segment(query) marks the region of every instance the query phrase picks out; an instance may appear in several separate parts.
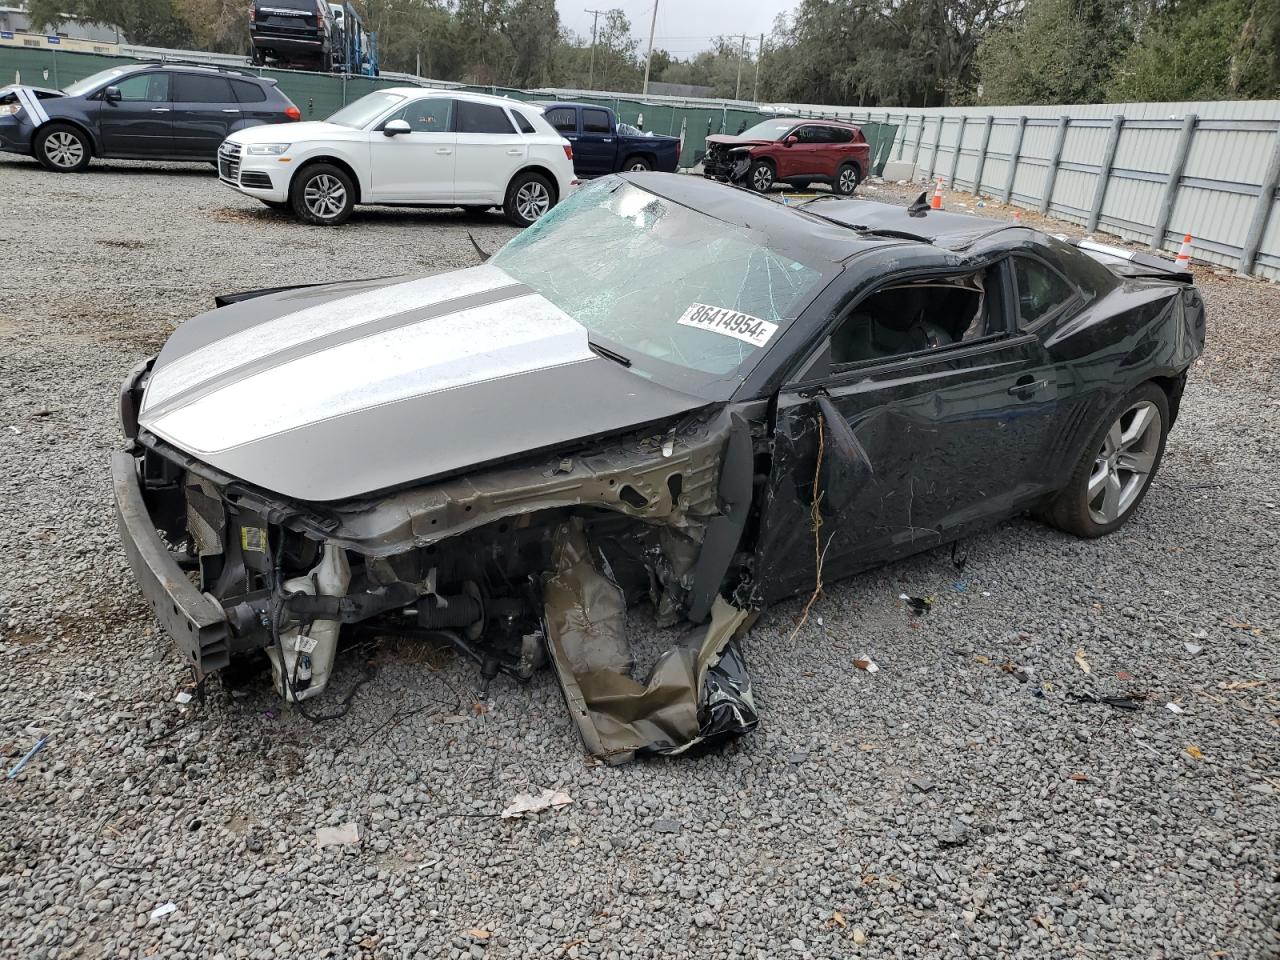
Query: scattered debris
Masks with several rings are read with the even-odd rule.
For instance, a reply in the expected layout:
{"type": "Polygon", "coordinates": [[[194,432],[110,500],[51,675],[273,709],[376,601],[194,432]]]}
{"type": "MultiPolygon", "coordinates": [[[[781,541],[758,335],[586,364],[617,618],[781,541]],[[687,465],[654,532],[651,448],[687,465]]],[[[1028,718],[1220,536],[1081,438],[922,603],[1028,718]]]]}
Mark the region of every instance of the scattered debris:
{"type": "Polygon", "coordinates": [[[936,784],[927,778],[914,778],[909,782],[916,790],[922,793],[928,793],[936,790],[936,784]]]}
{"type": "Polygon", "coordinates": [[[855,928],[852,935],[853,940],[856,945],[861,945],[865,944],[867,937],[866,933],[861,928],[855,928]]]}
{"type": "Polygon", "coordinates": [[[991,662],[991,658],[986,655],[977,655],[975,658],[976,662],[983,665],[989,665],[991,662]]]}
{"type": "Polygon", "coordinates": [[[1089,782],[1089,778],[1087,774],[1082,772],[1075,772],[1070,775],[1069,779],[1076,782],[1089,782]]]}
{"type": "Polygon", "coordinates": [[[1094,703],[1110,706],[1117,709],[1132,711],[1137,711],[1141,709],[1139,698],[1135,696],[1126,697],[1116,696],[1098,696],[1088,693],[1070,693],[1069,698],[1076,702],[1087,703],[1094,703]]]}
{"type": "Polygon", "coordinates": [[[1168,702],[1166,705],[1167,709],[1176,714],[1180,714],[1184,712],[1184,708],[1176,702],[1168,702]]]}
{"type": "Polygon", "coordinates": [[[1195,656],[1202,652],[1203,646],[1189,642],[1184,643],[1184,648],[1190,655],[1195,656]]]}
{"type": "Polygon", "coordinates": [[[178,704],[185,705],[190,703],[193,698],[192,694],[188,691],[183,690],[177,694],[175,699],[178,704]]]}
{"type": "Polygon", "coordinates": [[[911,596],[905,593],[901,593],[899,599],[905,602],[912,614],[919,616],[926,614],[933,604],[933,597],[919,597],[911,596]]]}
{"type": "Polygon", "coordinates": [[[1120,670],[1115,672],[1116,679],[1124,681],[1133,680],[1132,676],[1128,671],[1120,670]]]}
{"type": "Polygon", "coordinates": [[[837,926],[844,928],[848,925],[843,915],[839,910],[834,911],[831,919],[828,924],[829,929],[835,926],[837,926]]]}
{"type": "Polygon", "coordinates": [[[1193,744],[1189,744],[1184,748],[1186,753],[1186,754],[1195,760],[1200,761],[1204,759],[1203,753],[1197,745],[1193,744]]]}
{"type": "Polygon", "coordinates": [[[177,907],[175,903],[171,901],[157,907],[150,912],[150,919],[157,920],[177,911],[177,907]]]}
{"type": "Polygon", "coordinates": [[[316,830],[316,841],[319,848],[336,845],[351,845],[359,843],[359,831],[356,823],[348,823],[335,827],[321,827],[316,830]]]}
{"type": "Polygon", "coordinates": [[[869,656],[864,656],[854,660],[854,666],[863,671],[870,673],[874,673],[878,671],[880,667],[871,660],[869,656]]]}
{"type": "Polygon", "coordinates": [[[7,777],[9,779],[14,779],[31,760],[38,753],[45,747],[49,739],[48,735],[40,738],[36,743],[9,771],[7,777]]]}
{"type": "Polygon", "coordinates": [[[653,828],[656,833],[672,834],[679,833],[682,828],[680,822],[670,819],[660,819],[655,822],[653,828]]]}
{"type": "Polygon", "coordinates": [[[1091,671],[1090,666],[1086,658],[1085,651],[1083,648],[1079,648],[1075,653],[1074,658],[1079,667],[1085,674],[1089,674],[1091,671]]]}
{"type": "Polygon", "coordinates": [[[566,792],[547,789],[537,796],[526,794],[517,794],[513,799],[510,805],[501,812],[502,819],[519,818],[526,814],[536,813],[554,807],[560,807],[573,803],[571,798],[566,792]]]}
{"type": "Polygon", "coordinates": [[[482,928],[471,928],[466,931],[468,936],[476,940],[487,940],[492,936],[491,932],[482,928]]]}
{"type": "Polygon", "coordinates": [[[1228,681],[1219,682],[1218,687],[1221,689],[1234,691],[1254,689],[1263,685],[1266,682],[1262,680],[1242,680],[1226,682],[1228,681]]]}

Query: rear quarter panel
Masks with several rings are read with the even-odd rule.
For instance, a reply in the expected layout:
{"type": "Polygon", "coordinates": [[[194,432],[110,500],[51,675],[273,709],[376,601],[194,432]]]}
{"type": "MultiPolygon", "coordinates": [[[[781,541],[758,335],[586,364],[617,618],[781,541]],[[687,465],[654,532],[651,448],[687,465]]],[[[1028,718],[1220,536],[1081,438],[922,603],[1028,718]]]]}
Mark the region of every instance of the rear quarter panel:
{"type": "Polygon", "coordinates": [[[1057,373],[1060,439],[1050,456],[1056,471],[1068,470],[1081,454],[1082,448],[1111,407],[1141,383],[1154,379],[1176,384],[1205,347],[1205,321],[1202,298],[1194,287],[1156,281],[1126,281],[1079,312],[1042,333],[1042,341],[1057,373]]]}

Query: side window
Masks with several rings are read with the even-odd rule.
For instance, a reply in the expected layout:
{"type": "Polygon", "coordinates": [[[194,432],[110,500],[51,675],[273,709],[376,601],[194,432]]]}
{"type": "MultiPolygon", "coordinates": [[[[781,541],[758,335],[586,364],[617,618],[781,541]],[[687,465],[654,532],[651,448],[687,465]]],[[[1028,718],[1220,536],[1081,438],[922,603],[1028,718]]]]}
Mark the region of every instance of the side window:
{"type": "Polygon", "coordinates": [[[241,103],[250,103],[263,102],[267,99],[265,91],[259,85],[243,80],[232,79],[231,83],[237,98],[241,103]]]}
{"type": "Polygon", "coordinates": [[[1076,290],[1056,272],[1041,262],[1024,257],[1015,257],[1013,261],[1018,297],[1019,326],[1023,329],[1029,328],[1074,298],[1076,290]]]}
{"type": "Polygon", "coordinates": [[[452,110],[455,100],[441,98],[430,98],[412,102],[389,116],[382,126],[391,120],[400,119],[408,123],[412,132],[437,133],[451,131],[452,110]]]}
{"type": "Polygon", "coordinates": [[[850,143],[853,139],[853,131],[846,128],[836,127],[826,127],[828,142],[838,144],[850,143]]]}
{"type": "Polygon", "coordinates": [[[582,121],[584,133],[611,134],[613,130],[608,114],[604,111],[596,109],[584,109],[582,113],[583,117],[582,121]]]}
{"type": "Polygon", "coordinates": [[[458,129],[460,133],[497,134],[510,134],[515,132],[510,119],[503,108],[495,105],[464,101],[459,101],[459,125],[458,129]]]}
{"type": "Polygon", "coordinates": [[[530,120],[521,112],[517,110],[510,111],[521,133],[528,134],[532,134],[536,132],[534,127],[530,120]]]}
{"type": "Polygon", "coordinates": [[[1007,332],[1001,296],[1000,270],[992,268],[971,274],[917,279],[888,285],[866,297],[841,321],[831,336],[830,364],[834,367],[884,359],[963,343],[1007,332]]]}
{"type": "Polygon", "coordinates": [[[811,125],[802,127],[795,131],[794,134],[800,143],[812,144],[821,142],[820,128],[811,125]]]}
{"type": "Polygon", "coordinates": [[[571,108],[557,108],[546,111],[545,117],[558,132],[574,134],[577,130],[577,122],[576,111],[571,108]]]}
{"type": "Polygon", "coordinates": [[[128,102],[167,102],[169,98],[170,75],[162,73],[145,73],[132,76],[116,84],[121,94],[122,100],[128,102]]]}
{"type": "Polygon", "coordinates": [[[220,76],[211,76],[179,73],[174,75],[174,90],[173,101],[179,103],[218,103],[237,102],[232,92],[228,79],[220,76]]]}

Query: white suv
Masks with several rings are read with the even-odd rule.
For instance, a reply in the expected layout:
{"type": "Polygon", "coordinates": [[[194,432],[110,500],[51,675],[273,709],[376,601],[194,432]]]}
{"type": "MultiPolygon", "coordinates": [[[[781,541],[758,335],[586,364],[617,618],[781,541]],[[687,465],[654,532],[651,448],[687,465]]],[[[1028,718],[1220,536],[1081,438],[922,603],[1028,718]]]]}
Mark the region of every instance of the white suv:
{"type": "Polygon", "coordinates": [[[236,132],[222,143],[218,153],[218,171],[221,181],[273,208],[290,209],[304,222],[333,226],[347,221],[355,204],[458,206],[479,211],[501,205],[512,224],[528,226],[576,187],[571,145],[543,118],[541,108],[529,103],[455,91],[396,86],[372,93],[338,111],[325,121],[254,127],[236,132]]]}

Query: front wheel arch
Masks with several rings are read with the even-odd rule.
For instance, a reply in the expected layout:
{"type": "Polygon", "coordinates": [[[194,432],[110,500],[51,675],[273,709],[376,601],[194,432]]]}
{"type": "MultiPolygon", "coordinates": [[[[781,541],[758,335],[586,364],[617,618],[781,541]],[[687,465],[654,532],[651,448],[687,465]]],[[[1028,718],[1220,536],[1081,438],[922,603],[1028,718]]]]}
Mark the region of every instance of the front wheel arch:
{"type": "Polygon", "coordinates": [[[340,169],[351,179],[355,192],[353,203],[358,204],[362,203],[362,184],[360,178],[352,166],[343,159],[328,155],[322,155],[309,158],[300,166],[293,171],[288,184],[287,191],[291,193],[294,180],[306,169],[317,164],[324,164],[334,166],[340,169]]]}

